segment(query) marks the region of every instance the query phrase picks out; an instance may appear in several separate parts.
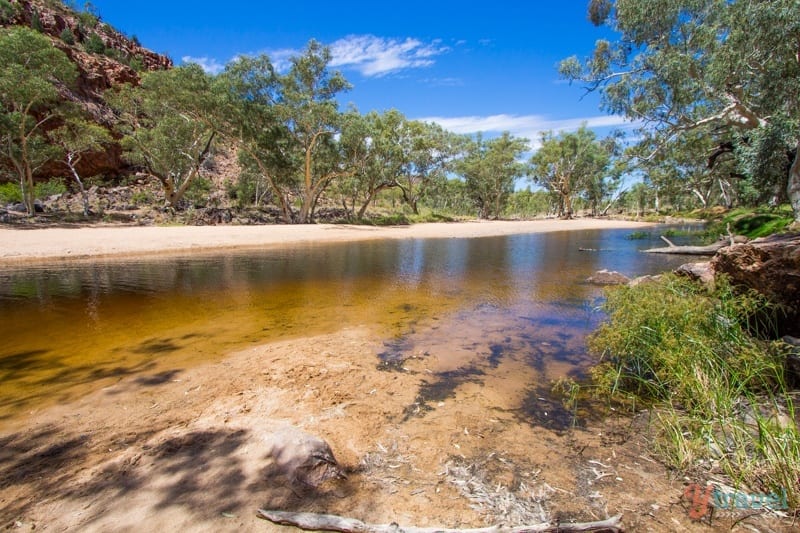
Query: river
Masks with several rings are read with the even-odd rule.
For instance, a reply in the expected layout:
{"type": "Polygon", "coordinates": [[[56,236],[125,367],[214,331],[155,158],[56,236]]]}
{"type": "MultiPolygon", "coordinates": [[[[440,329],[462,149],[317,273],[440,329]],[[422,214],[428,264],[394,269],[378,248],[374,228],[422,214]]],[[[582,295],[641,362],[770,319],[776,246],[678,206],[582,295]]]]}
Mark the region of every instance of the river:
{"type": "Polygon", "coordinates": [[[11,420],[41,406],[69,401],[126,376],[162,372],[216,360],[236,349],[286,338],[334,332],[348,326],[369,326],[384,342],[385,350],[375,354],[376,365],[401,365],[405,357],[436,352],[437,389],[428,391],[430,400],[469,377],[477,356],[493,366],[506,354],[525,351],[528,362],[549,380],[568,375],[581,376],[591,360],[584,347],[584,337],[601,319],[602,289],[586,284],[585,279],[599,269],[617,270],[630,276],[663,272],[679,265],[685,258],[639,253],[641,249],[658,245],[658,229],[644,239],[630,240],[631,230],[592,230],[466,239],[395,240],[305,245],[278,250],[136,260],[99,260],[6,267],[0,275],[0,420],[11,420]]]}

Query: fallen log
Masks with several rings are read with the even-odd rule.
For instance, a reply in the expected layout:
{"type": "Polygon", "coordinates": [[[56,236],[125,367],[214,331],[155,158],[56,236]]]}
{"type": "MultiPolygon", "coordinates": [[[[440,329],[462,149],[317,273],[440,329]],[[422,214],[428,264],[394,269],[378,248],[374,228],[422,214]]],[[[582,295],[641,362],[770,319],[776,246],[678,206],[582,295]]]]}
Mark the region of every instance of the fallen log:
{"type": "Polygon", "coordinates": [[[282,511],[266,510],[258,510],[258,516],[277,524],[293,526],[305,530],[334,531],[344,533],[521,533],[528,532],[535,533],[558,532],[609,532],[614,533],[622,531],[621,514],[602,521],[580,523],[556,522],[524,526],[510,527],[500,525],[482,528],[464,529],[401,527],[394,523],[390,524],[366,524],[360,520],[332,515],[312,513],[299,513],[282,511]]]}
{"type": "Polygon", "coordinates": [[[699,246],[688,245],[684,246],[676,245],[663,236],[660,238],[667,243],[668,247],[654,248],[643,250],[643,252],[648,253],[680,254],[685,255],[704,255],[711,256],[715,255],[717,251],[736,242],[742,242],[737,238],[721,240],[709,245],[699,246]]]}

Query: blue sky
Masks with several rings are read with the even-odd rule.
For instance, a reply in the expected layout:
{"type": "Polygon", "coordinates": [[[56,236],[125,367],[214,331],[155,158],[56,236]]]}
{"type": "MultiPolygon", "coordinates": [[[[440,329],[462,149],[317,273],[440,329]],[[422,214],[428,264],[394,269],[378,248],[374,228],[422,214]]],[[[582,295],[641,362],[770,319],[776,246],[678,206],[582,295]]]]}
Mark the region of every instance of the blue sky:
{"type": "Polygon", "coordinates": [[[193,60],[214,73],[237,55],[267,53],[276,64],[302,49],[312,37],[331,47],[334,57],[333,64],[355,87],[340,98],[343,105],[352,103],[361,111],[397,109],[412,119],[432,120],[457,133],[484,132],[490,136],[506,130],[535,142],[540,130],[575,130],[584,120],[601,135],[624,122],[600,111],[598,96],[558,79],[557,62],[576,53],[580,58],[591,53],[595,40],[609,33],[607,29],[593,27],[586,18],[587,0],[491,2],[447,2],[409,0],[393,4],[385,2],[319,2],[313,1],[253,2],[153,1],[93,0],[101,18],[129,35],[136,35],[145,47],[170,55],[177,64],[193,60]]]}

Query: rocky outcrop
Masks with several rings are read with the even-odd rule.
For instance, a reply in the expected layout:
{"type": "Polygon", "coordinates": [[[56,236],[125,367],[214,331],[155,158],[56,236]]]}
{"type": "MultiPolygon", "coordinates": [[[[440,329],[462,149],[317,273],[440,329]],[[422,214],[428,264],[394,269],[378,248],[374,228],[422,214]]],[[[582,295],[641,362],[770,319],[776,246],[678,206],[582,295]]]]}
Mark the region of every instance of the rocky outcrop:
{"type": "Polygon", "coordinates": [[[780,325],[782,334],[800,336],[800,234],[777,235],[755,240],[746,244],[736,244],[719,250],[710,263],[711,267],[715,274],[726,274],[734,285],[754,289],[782,307],[784,315],[780,325]]]}

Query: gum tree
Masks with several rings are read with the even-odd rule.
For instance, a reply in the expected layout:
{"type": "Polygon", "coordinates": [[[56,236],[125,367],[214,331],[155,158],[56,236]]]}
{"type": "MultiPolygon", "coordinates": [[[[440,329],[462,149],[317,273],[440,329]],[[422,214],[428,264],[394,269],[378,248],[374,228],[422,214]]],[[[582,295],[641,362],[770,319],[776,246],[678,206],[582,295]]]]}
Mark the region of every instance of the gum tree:
{"type": "Polygon", "coordinates": [[[300,163],[296,171],[299,178],[299,194],[301,202],[297,221],[302,224],[311,221],[314,208],[319,198],[333,180],[350,172],[336,156],[336,137],[340,134],[343,118],[335,98],[340,93],[349,89],[350,85],[338,71],[332,72],[327,68],[332,58],[329,49],[312,39],[303,54],[290,58],[291,66],[287,74],[279,77],[279,94],[275,104],[277,118],[282,122],[290,148],[295,152],[290,160],[296,165],[300,163]]]}
{"type": "Polygon", "coordinates": [[[63,125],[50,133],[49,137],[52,143],[61,148],[62,152],[61,160],[78,186],[81,194],[83,206],[83,217],[89,217],[89,198],[83,180],[78,171],[78,166],[85,155],[103,150],[112,140],[111,134],[103,127],[78,116],[67,118],[63,125]]]}
{"type": "Polygon", "coordinates": [[[513,190],[516,179],[526,176],[528,166],[519,160],[523,153],[528,150],[528,140],[523,138],[515,138],[508,132],[504,132],[499,138],[484,140],[481,135],[468,141],[463,158],[456,163],[455,170],[464,177],[467,194],[477,208],[479,218],[500,218],[513,190]]]}
{"type": "Polygon", "coordinates": [[[65,54],[53,46],[48,38],[28,28],[16,27],[11,29],[0,29],[0,131],[0,155],[16,174],[19,182],[28,214],[32,216],[35,212],[34,199],[34,175],[41,166],[56,156],[57,149],[49,143],[45,136],[46,129],[55,124],[60,116],[61,101],[59,87],[73,83],[77,76],[77,71],[65,54]]]}
{"type": "Polygon", "coordinates": [[[573,215],[573,201],[576,196],[597,186],[595,181],[605,179],[611,160],[611,143],[599,141],[594,133],[584,125],[575,132],[565,132],[557,135],[550,131],[541,133],[541,148],[532,156],[530,177],[534,183],[543,187],[555,196],[558,201],[557,213],[559,217],[570,219],[573,215]]]}
{"type": "MultiPolygon", "coordinates": [[[[770,185],[778,202],[788,198],[792,205],[796,220],[800,220],[800,20],[797,0],[591,0],[589,8],[590,20],[597,25],[607,24],[619,35],[615,41],[599,40],[590,58],[583,60],[573,57],[563,61],[559,70],[566,78],[585,82],[589,90],[601,91],[605,109],[643,123],[644,140],[655,147],[648,157],[677,138],[695,130],[712,131],[721,138],[716,150],[732,152],[736,156],[742,173],[750,179],[772,174],[776,178],[770,185]],[[790,156],[774,158],[776,152],[790,156]]],[[[713,152],[695,155],[714,164],[713,152]]]]}
{"type": "Polygon", "coordinates": [[[179,208],[183,196],[199,174],[202,164],[209,154],[217,131],[213,119],[213,111],[216,107],[217,101],[210,79],[198,65],[191,64],[168,70],[145,73],[139,87],[128,85],[107,94],[107,100],[117,113],[120,131],[124,134],[122,145],[129,160],[135,164],[141,165],[148,174],[162,185],[167,203],[171,208],[179,208]]]}

